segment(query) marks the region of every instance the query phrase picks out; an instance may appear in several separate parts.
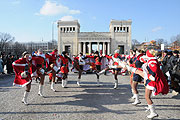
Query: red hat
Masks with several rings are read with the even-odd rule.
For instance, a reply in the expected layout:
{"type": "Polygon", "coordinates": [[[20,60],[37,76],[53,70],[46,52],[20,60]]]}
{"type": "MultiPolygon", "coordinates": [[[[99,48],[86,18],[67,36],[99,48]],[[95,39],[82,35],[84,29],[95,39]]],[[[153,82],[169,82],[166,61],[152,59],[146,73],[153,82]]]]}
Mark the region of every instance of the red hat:
{"type": "Polygon", "coordinates": [[[54,49],[51,53],[51,54],[55,54],[55,52],[59,51],[56,49],[54,49]]]}
{"type": "Polygon", "coordinates": [[[147,56],[150,57],[155,57],[156,53],[156,51],[152,49],[151,50],[147,50],[146,53],[147,56]]]}

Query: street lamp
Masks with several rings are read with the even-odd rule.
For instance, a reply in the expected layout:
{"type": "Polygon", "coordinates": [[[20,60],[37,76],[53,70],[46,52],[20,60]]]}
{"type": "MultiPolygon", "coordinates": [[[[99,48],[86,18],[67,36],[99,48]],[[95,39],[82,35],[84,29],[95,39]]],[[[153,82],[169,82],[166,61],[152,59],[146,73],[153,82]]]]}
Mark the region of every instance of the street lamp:
{"type": "Polygon", "coordinates": [[[54,39],[54,24],[58,22],[57,21],[53,21],[52,24],[52,43],[54,39]]]}
{"type": "Polygon", "coordinates": [[[57,24],[57,21],[53,21],[52,24],[52,46],[51,46],[53,49],[54,45],[54,24],[57,24]]]}

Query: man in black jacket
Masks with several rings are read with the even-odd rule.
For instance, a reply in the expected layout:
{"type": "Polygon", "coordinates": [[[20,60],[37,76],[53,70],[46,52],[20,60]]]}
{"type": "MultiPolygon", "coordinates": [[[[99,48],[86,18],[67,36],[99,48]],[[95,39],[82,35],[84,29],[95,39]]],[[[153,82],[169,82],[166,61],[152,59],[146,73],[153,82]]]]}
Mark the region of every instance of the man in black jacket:
{"type": "Polygon", "coordinates": [[[179,85],[180,75],[178,75],[176,68],[176,67],[179,63],[178,64],[179,54],[178,56],[179,52],[180,51],[175,50],[173,53],[173,55],[169,60],[170,64],[170,68],[171,80],[171,85],[172,89],[176,91],[178,93],[180,93],[180,86],[179,85]]]}
{"type": "Polygon", "coordinates": [[[169,51],[165,51],[164,53],[165,55],[162,61],[162,70],[165,76],[167,77],[165,73],[168,72],[168,62],[171,56],[173,55],[171,51],[167,52],[169,51]]]}

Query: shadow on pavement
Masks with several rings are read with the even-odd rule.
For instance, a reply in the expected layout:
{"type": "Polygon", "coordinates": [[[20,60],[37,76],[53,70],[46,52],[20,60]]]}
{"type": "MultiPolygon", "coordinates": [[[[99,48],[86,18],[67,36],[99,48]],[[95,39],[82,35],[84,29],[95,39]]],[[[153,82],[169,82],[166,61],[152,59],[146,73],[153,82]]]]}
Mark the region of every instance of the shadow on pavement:
{"type": "MultiPolygon", "coordinates": [[[[77,113],[94,113],[96,114],[101,113],[105,113],[109,112],[119,114],[132,114],[135,112],[131,111],[127,111],[113,110],[106,107],[104,106],[109,105],[115,105],[124,104],[128,104],[130,103],[128,99],[129,99],[129,95],[127,94],[126,94],[129,89],[129,85],[121,85],[121,87],[120,88],[116,90],[114,89],[110,89],[103,86],[104,87],[99,88],[92,86],[87,87],[87,85],[85,90],[82,90],[82,93],[76,94],[78,95],[66,96],[47,96],[44,98],[54,98],[52,97],[61,98],[68,98],[70,97],[79,100],[72,101],[60,102],[42,103],[28,104],[31,105],[39,106],[46,105],[44,106],[51,105],[63,105],[78,106],[82,106],[87,107],[96,108],[96,110],[88,111],[76,111],[64,112],[67,113],[72,113],[70,112],[77,113]]],[[[65,113],[60,111],[56,113],[65,113]]],[[[44,113],[46,113],[45,111],[44,113]]]]}

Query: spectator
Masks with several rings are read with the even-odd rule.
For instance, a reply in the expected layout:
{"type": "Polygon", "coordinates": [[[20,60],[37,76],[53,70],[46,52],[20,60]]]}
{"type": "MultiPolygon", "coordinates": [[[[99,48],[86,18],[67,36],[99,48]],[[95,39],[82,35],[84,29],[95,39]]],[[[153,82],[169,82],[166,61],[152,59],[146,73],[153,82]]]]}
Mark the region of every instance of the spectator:
{"type": "Polygon", "coordinates": [[[2,55],[0,55],[0,74],[4,74],[3,65],[2,55]]]}
{"type": "Polygon", "coordinates": [[[178,56],[179,52],[180,51],[175,50],[173,53],[173,55],[170,59],[169,61],[170,63],[170,68],[171,82],[171,86],[174,91],[175,94],[179,94],[180,92],[180,88],[179,84],[180,76],[177,72],[178,71],[174,68],[180,63],[178,63],[179,55],[178,56]]]}
{"type": "MultiPolygon", "coordinates": [[[[6,57],[4,52],[1,53],[2,57],[3,63],[2,65],[4,71],[4,67],[6,63],[6,57]]],[[[1,74],[6,74],[4,72],[1,74]]]]}
{"type": "Polygon", "coordinates": [[[13,73],[13,69],[12,65],[13,61],[13,57],[10,53],[7,58],[7,65],[6,63],[7,69],[7,74],[9,74],[13,73]]]}
{"type": "Polygon", "coordinates": [[[170,51],[166,53],[165,51],[164,55],[165,55],[162,61],[162,70],[164,74],[166,77],[167,79],[166,72],[168,72],[171,66],[170,63],[169,59],[170,59],[173,54],[172,51],[170,51]]]}

